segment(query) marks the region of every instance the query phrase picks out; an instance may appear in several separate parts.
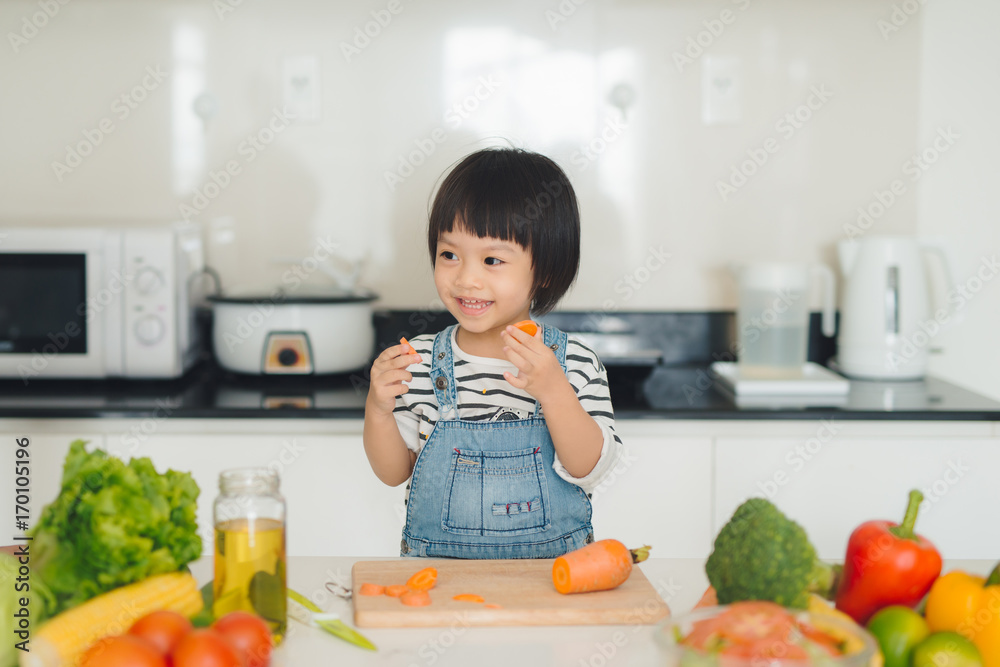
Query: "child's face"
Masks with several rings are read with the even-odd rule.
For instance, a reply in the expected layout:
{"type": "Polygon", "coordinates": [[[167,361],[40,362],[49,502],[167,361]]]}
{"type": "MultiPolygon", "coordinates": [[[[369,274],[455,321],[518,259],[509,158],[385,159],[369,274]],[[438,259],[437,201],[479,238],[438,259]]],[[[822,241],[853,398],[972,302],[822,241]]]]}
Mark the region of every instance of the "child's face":
{"type": "Polygon", "coordinates": [[[472,333],[485,333],[528,318],[533,280],[532,260],[529,251],[514,242],[491,238],[481,238],[468,233],[456,225],[453,230],[442,235],[438,240],[434,271],[435,284],[439,295],[447,308],[456,318],[461,327],[472,333]]]}

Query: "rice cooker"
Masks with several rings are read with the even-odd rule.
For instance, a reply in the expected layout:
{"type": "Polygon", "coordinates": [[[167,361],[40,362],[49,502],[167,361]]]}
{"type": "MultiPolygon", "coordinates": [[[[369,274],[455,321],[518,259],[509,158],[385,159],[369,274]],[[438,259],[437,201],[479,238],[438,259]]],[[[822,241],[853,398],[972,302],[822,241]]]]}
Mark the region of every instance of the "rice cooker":
{"type": "Polygon", "coordinates": [[[373,356],[375,340],[371,303],[377,299],[377,295],[364,291],[355,290],[348,292],[296,292],[293,296],[278,292],[274,294],[217,295],[208,297],[213,309],[213,348],[218,363],[225,369],[239,373],[259,375],[303,375],[345,373],[365,368],[373,356]]]}

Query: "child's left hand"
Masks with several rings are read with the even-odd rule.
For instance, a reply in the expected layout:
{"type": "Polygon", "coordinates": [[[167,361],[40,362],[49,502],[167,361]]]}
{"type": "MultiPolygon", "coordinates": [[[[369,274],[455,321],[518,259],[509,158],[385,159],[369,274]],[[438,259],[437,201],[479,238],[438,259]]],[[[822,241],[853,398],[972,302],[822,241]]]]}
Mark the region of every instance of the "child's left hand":
{"type": "Polygon", "coordinates": [[[553,351],[543,343],[541,327],[533,337],[516,327],[508,325],[501,335],[505,345],[503,351],[508,360],[518,368],[517,377],[510,372],[504,372],[504,377],[512,386],[524,390],[538,401],[543,403],[570,385],[553,351]]]}

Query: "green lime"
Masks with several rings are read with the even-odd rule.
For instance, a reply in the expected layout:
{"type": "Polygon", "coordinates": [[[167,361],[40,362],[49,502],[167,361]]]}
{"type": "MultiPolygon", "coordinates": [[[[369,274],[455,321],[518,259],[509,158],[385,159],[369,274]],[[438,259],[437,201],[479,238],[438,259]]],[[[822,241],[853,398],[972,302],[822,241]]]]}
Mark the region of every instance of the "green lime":
{"type": "Polygon", "coordinates": [[[912,667],[982,667],[983,663],[981,656],[976,646],[969,640],[954,632],[937,632],[932,634],[923,641],[914,649],[912,657],[912,667]]]}
{"type": "MultiPolygon", "coordinates": [[[[904,606],[894,605],[879,610],[868,622],[867,629],[877,640],[884,658],[885,667],[911,667],[911,656],[915,647],[926,639],[930,633],[925,619],[912,609],[904,606]]],[[[928,667],[945,667],[931,665],[928,667]]]]}

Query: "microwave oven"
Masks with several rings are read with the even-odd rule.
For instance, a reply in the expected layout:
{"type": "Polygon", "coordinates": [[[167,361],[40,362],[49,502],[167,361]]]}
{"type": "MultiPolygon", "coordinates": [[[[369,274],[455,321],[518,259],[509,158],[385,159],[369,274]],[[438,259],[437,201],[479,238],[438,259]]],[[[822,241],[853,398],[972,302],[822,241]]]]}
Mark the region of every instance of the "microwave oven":
{"type": "Polygon", "coordinates": [[[26,383],[34,378],[173,378],[181,376],[198,359],[200,346],[194,312],[201,299],[199,288],[204,259],[200,228],[188,222],[85,225],[44,222],[25,222],[15,226],[0,224],[0,377],[21,379],[26,383]]]}

